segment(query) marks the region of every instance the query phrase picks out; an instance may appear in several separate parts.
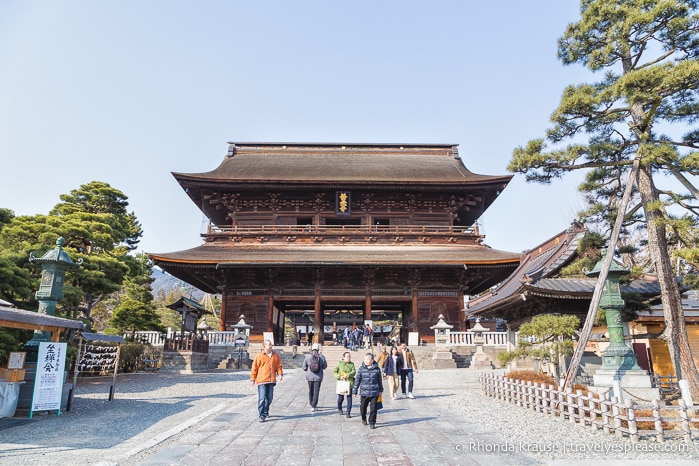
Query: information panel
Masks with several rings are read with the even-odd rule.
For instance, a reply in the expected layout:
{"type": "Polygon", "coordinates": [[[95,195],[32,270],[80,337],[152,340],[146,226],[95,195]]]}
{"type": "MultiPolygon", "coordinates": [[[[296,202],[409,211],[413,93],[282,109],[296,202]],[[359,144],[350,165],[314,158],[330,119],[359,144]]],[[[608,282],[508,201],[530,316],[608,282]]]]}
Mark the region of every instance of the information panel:
{"type": "Polygon", "coordinates": [[[39,347],[31,411],[41,411],[56,410],[60,413],[61,401],[63,386],[65,366],[65,360],[67,349],[67,343],[49,342],[40,342],[39,347]]]}

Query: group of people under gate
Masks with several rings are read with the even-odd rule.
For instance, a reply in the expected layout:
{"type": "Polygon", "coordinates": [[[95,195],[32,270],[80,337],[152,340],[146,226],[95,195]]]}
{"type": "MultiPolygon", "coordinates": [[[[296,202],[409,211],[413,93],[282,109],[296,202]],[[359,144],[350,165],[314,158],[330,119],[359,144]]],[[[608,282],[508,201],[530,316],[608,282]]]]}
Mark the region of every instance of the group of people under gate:
{"type": "MultiPolygon", "coordinates": [[[[401,397],[413,399],[414,374],[419,372],[414,354],[403,342],[399,347],[394,345],[389,352],[385,345],[380,345],[376,355],[370,352],[366,353],[358,369],[352,361],[350,351],[346,351],[331,371],[337,382],[337,408],[339,415],[350,419],[354,397],[360,396],[360,415],[362,424],[372,429],[376,429],[377,413],[383,404],[384,382],[388,385],[389,400],[393,401],[399,398],[399,388],[401,397]]],[[[283,370],[281,359],[273,349],[272,344],[269,340],[264,340],[262,351],[256,355],[251,367],[250,377],[251,385],[258,387],[258,413],[260,422],[264,422],[269,416],[269,409],[273,400],[274,388],[277,382],[282,380],[283,370]]],[[[317,412],[319,395],[324,373],[328,364],[319,344],[314,343],[310,354],[305,358],[302,367],[306,374],[309,402],[312,414],[317,412]]]]}

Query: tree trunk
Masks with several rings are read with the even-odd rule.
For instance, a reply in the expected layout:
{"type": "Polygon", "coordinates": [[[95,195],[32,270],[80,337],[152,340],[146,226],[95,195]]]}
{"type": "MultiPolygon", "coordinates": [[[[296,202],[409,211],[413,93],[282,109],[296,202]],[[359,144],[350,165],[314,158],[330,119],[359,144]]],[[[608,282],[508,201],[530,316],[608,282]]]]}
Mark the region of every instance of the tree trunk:
{"type": "Polygon", "coordinates": [[[661,211],[651,207],[659,204],[659,195],[652,178],[652,166],[643,166],[639,172],[637,184],[644,208],[647,223],[649,252],[655,265],[659,285],[666,328],[663,332],[669,337],[668,348],[677,379],[688,379],[693,398],[699,397],[699,375],[691,353],[685,322],[680,293],[671,262],[668,251],[666,234],[661,211]]]}

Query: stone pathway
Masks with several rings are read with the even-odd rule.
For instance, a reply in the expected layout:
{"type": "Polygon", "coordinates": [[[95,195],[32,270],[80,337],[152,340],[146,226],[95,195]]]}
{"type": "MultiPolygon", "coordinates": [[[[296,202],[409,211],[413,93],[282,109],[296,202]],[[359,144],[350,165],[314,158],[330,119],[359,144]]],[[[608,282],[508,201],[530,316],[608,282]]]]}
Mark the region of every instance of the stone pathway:
{"type": "Polygon", "coordinates": [[[440,396],[428,396],[384,402],[384,409],[379,411],[376,430],[372,430],[362,425],[359,413],[359,397],[355,397],[351,420],[339,415],[337,410],[334,379],[329,368],[322,385],[318,412],[312,413],[308,404],[307,385],[304,372],[300,370],[289,370],[283,381],[277,384],[268,420],[261,424],[257,417],[256,396],[252,396],[223,411],[207,422],[147,451],[142,452],[123,463],[152,466],[180,464],[185,465],[215,464],[246,465],[353,465],[481,465],[500,464],[533,465],[541,462],[521,452],[492,452],[474,451],[473,444],[489,445],[504,444],[503,440],[474,425],[463,422],[463,417],[452,414],[441,407],[440,396]]]}

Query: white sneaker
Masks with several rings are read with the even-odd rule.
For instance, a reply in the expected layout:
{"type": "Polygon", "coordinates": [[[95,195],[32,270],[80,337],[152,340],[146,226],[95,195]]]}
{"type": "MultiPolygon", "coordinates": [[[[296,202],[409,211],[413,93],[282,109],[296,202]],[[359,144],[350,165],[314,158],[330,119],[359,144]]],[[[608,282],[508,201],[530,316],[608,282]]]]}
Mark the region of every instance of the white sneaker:
{"type": "Polygon", "coordinates": [[[317,409],[312,407],[311,410],[311,412],[316,412],[317,410],[317,409]]]}
{"type": "Polygon", "coordinates": [[[413,399],[414,399],[414,397],[412,393],[409,393],[408,396],[408,398],[413,399]]]}
{"type": "Polygon", "coordinates": [[[402,398],[406,398],[406,396],[404,392],[402,395],[402,398]]]}

